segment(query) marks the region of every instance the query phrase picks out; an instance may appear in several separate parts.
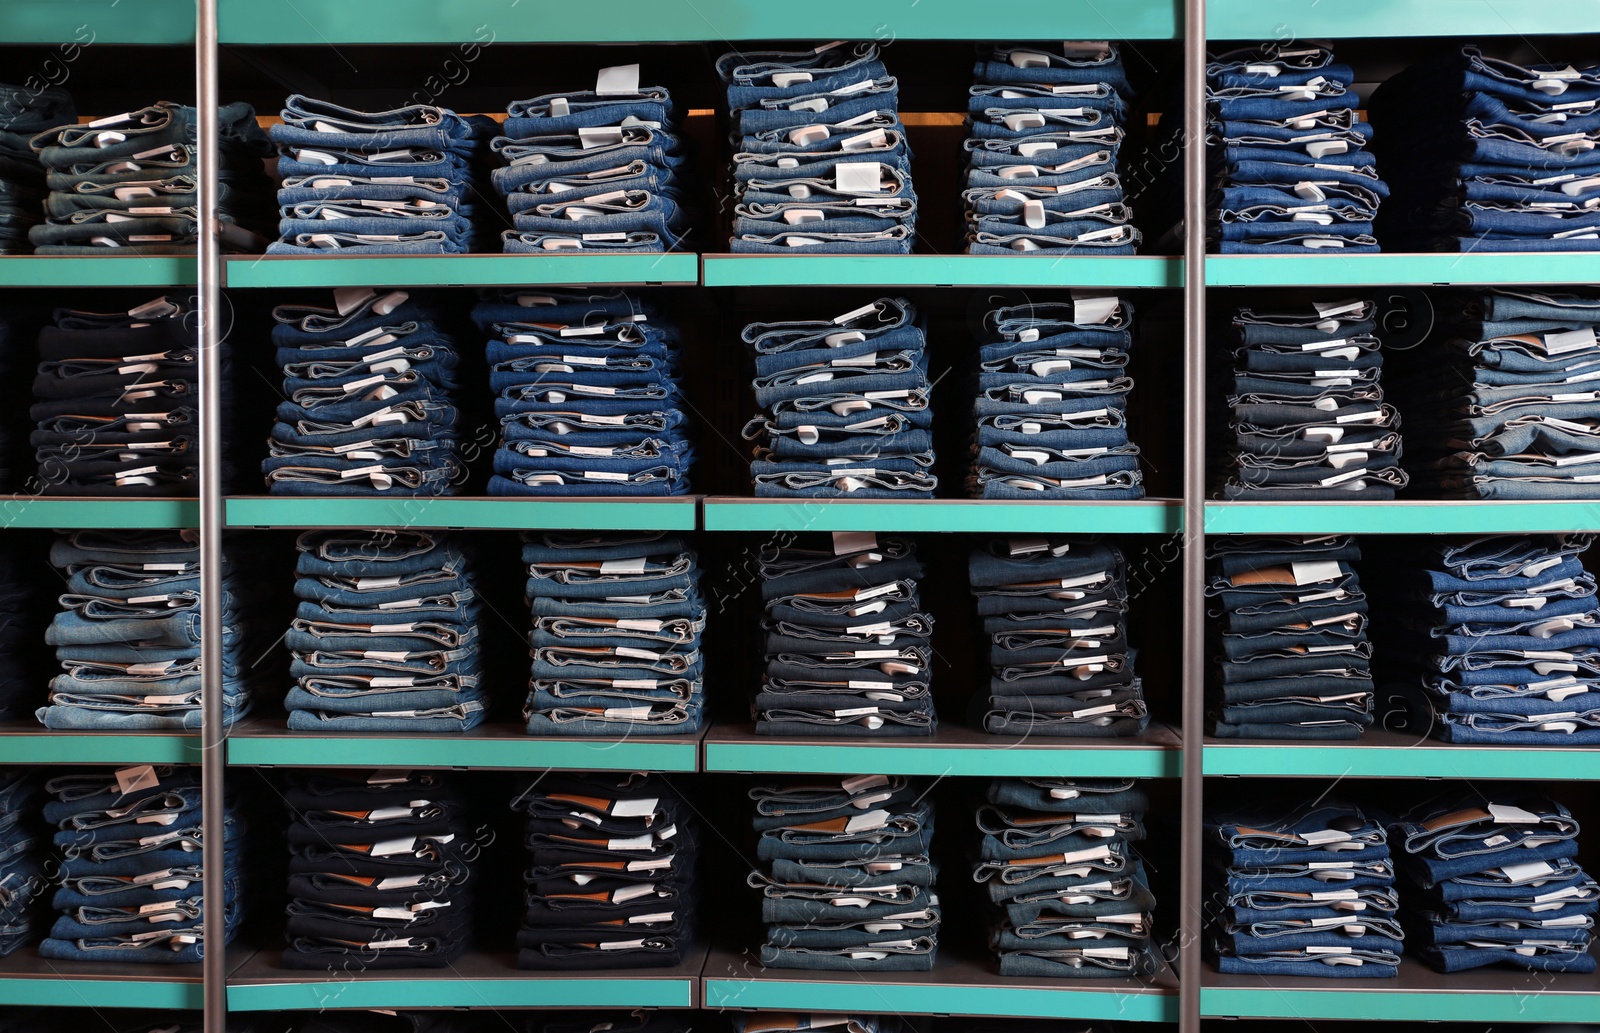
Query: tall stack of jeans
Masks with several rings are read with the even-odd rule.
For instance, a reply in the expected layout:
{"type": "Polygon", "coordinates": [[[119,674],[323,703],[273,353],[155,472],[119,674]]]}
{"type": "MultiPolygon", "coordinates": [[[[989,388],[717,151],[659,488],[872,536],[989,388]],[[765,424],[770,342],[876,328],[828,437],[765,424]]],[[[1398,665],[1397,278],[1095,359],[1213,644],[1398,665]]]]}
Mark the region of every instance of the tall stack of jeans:
{"type": "Polygon", "coordinates": [[[969,581],[989,644],[990,677],[987,695],[973,698],[973,723],[993,734],[1103,737],[1137,735],[1148,727],[1149,717],[1140,679],[1134,673],[1135,650],[1129,649],[1125,625],[1128,602],[1123,554],[1116,547],[1089,541],[1031,536],[992,540],[974,549],[969,556],[969,581]]]}
{"type": "Polygon", "coordinates": [[[77,117],[72,99],[66,90],[50,86],[22,86],[0,83],[0,254],[25,254],[31,251],[29,231],[43,222],[45,203],[48,192],[45,169],[29,144],[32,137],[54,127],[77,124],[77,117]]]}
{"type": "Polygon", "coordinates": [[[498,127],[488,116],[465,117],[432,104],[413,104],[392,110],[366,112],[295,94],[286,99],[281,121],[268,132],[279,153],[279,239],[267,248],[267,254],[448,254],[486,250],[488,213],[475,198],[487,142],[498,127]]]}
{"type": "Polygon", "coordinates": [[[923,612],[917,582],[924,572],[913,543],[899,538],[881,538],[870,532],[797,537],[786,545],[766,545],[760,554],[766,661],[762,685],[752,707],[759,734],[805,737],[918,736],[933,734],[938,726],[930,688],[932,617],[923,612]]]}
{"type": "Polygon", "coordinates": [[[1396,976],[1405,933],[1396,916],[1398,902],[1394,866],[1385,826],[1345,802],[1320,801],[1309,805],[1252,807],[1206,818],[1204,841],[1213,892],[1206,909],[1216,915],[1210,946],[1223,973],[1330,978],[1378,978],[1396,976]]]}
{"type": "Polygon", "coordinates": [[[525,813],[530,866],[525,870],[526,910],[517,938],[519,968],[558,971],[673,967],[684,962],[693,943],[696,889],[693,874],[698,842],[691,809],[660,776],[642,773],[546,773],[534,778],[512,802],[513,809],[525,813]]]}
{"type": "Polygon", "coordinates": [[[704,724],[703,671],[700,641],[706,617],[696,553],[679,537],[660,532],[551,533],[527,541],[521,557],[528,570],[527,595],[535,621],[529,640],[533,664],[525,715],[529,734],[618,737],[685,734],[699,731],[704,724]]]}
{"type": "Polygon", "coordinates": [[[722,55],[715,65],[726,87],[732,127],[734,217],[729,248],[734,253],[801,254],[907,254],[913,249],[918,205],[910,180],[910,152],[898,111],[898,82],[886,72],[875,43],[837,41],[802,51],[738,51],[722,55]]]}
{"type": "Polygon", "coordinates": [[[227,801],[223,818],[225,860],[221,871],[202,871],[203,840],[200,778],[198,769],[144,766],[76,772],[50,778],[44,789],[57,798],[44,806],[44,819],[57,829],[53,839],[61,854],[60,885],[52,905],[62,913],[38,950],[44,958],[77,961],[156,963],[195,963],[204,957],[203,879],[224,880],[224,944],[232,940],[242,913],[241,877],[245,827],[234,801],[227,801]]]}
{"type": "Polygon", "coordinates": [[[0,773],[0,958],[36,941],[42,925],[44,899],[49,883],[45,869],[45,845],[36,826],[39,813],[40,782],[29,769],[19,768],[0,773]]]}
{"type": "Polygon", "coordinates": [[[764,867],[751,873],[748,882],[762,893],[761,914],[767,937],[758,957],[764,967],[858,972],[927,971],[933,969],[942,915],[935,885],[936,866],[929,860],[935,813],[926,788],[898,776],[862,775],[844,778],[758,785],[748,792],[756,804],[757,859],[764,867]]]}
{"type": "Polygon", "coordinates": [[[1400,464],[1399,414],[1384,399],[1375,304],[1364,299],[1337,299],[1283,307],[1275,311],[1243,307],[1232,317],[1234,371],[1229,404],[1228,463],[1222,498],[1243,501],[1389,500],[1410,481],[1400,464]]]}
{"type": "Polygon", "coordinates": [[[661,252],[682,250],[692,220],[679,170],[687,158],[677,125],[678,111],[665,87],[640,87],[638,64],[599,69],[594,89],[552,93],[510,103],[502,132],[491,145],[506,164],[492,172],[493,183],[503,195],[514,227],[502,233],[503,248],[506,253],[581,252],[661,252]]]}
{"type": "Polygon", "coordinates": [[[981,47],[968,100],[966,189],[967,251],[973,254],[1132,255],[1143,236],[1131,223],[1118,170],[1118,157],[1131,92],[1116,45],[1103,42],[1065,42],[1051,46],[1012,44],[981,47]]]}
{"type": "Polygon", "coordinates": [[[998,954],[1002,976],[1077,978],[1150,975],[1160,967],[1151,941],[1153,900],[1147,887],[1142,860],[1130,843],[1144,839],[1145,794],[1132,779],[997,779],[988,784],[987,802],[976,810],[976,824],[982,835],[973,879],[985,884],[990,901],[1002,908],[1005,916],[991,931],[990,945],[998,954]]]}
{"type": "Polygon", "coordinates": [[[297,541],[296,620],[284,639],[293,656],[289,674],[296,681],[284,699],[291,731],[424,732],[462,732],[483,722],[487,703],[479,656],[478,604],[470,552],[462,541],[433,532],[405,530],[325,530],[304,532],[297,541]]]}
{"type": "Polygon", "coordinates": [[[37,689],[42,679],[48,677],[49,663],[47,656],[37,647],[46,622],[43,618],[47,604],[43,593],[30,577],[23,577],[18,560],[21,554],[20,549],[16,553],[0,552],[0,721],[11,721],[24,718],[37,698],[37,689]]]}
{"type": "Polygon", "coordinates": [[[754,353],[756,402],[763,410],[744,427],[744,439],[757,442],[750,470],[757,497],[832,498],[899,498],[931,496],[939,481],[933,474],[931,393],[925,332],[912,303],[902,298],[883,298],[831,318],[750,323],[741,334],[754,353]]]}
{"type": "Polygon", "coordinates": [[[622,292],[508,290],[487,296],[473,309],[474,324],[489,337],[486,349],[495,414],[503,431],[488,489],[491,495],[681,495],[690,491],[689,472],[696,456],[687,429],[678,371],[678,328],[635,297],[622,292]]]}
{"type": "Polygon", "coordinates": [[[1470,44],[1453,53],[1414,65],[1383,83],[1371,97],[1370,116],[1382,129],[1377,141],[1396,199],[1380,219],[1385,238],[1408,250],[1436,250],[1452,252],[1589,251],[1600,249],[1600,178],[1600,109],[1600,64],[1520,64],[1487,56],[1470,44]]]}
{"type": "Polygon", "coordinates": [[[1589,953],[1600,888],[1577,862],[1579,824],[1564,806],[1538,793],[1497,793],[1492,797],[1458,791],[1414,807],[1390,828],[1390,835],[1404,845],[1402,873],[1407,882],[1402,920],[1416,956],[1440,972],[1457,972],[1498,964],[1545,972],[1593,973],[1597,962],[1589,953]]]}
{"type": "Polygon", "coordinates": [[[1360,559],[1360,549],[1352,538],[1337,536],[1220,538],[1212,544],[1213,571],[1205,590],[1216,621],[1212,667],[1214,735],[1233,738],[1356,739],[1373,721],[1372,647],[1367,638],[1367,600],[1351,562],[1360,559]]]}
{"type": "Polygon", "coordinates": [[[33,384],[35,401],[29,414],[37,429],[29,436],[38,460],[40,491],[55,495],[176,496],[197,493],[196,337],[192,311],[168,297],[159,297],[124,311],[100,312],[61,308],[53,312],[53,325],[41,329],[38,345],[41,360],[33,384]]]}
{"type": "MultiPolygon", "coordinates": [[[[47,169],[46,222],[28,230],[37,254],[107,255],[124,248],[137,255],[193,254],[199,235],[199,214],[196,109],[163,101],[146,107],[82,124],[60,125],[34,136],[29,143],[47,169]]],[[[259,252],[267,241],[259,234],[270,226],[270,215],[262,204],[272,188],[261,163],[272,151],[250,105],[235,103],[222,106],[218,115],[219,195],[211,201],[221,220],[220,243],[225,250],[259,252]]]]}
{"type": "MultiPolygon", "coordinates": [[[[1375,157],[1367,148],[1373,128],[1358,116],[1359,98],[1351,88],[1355,73],[1350,66],[1337,62],[1328,48],[1295,40],[1250,46],[1215,56],[1207,65],[1208,137],[1212,190],[1207,209],[1212,213],[1208,236],[1222,254],[1368,253],[1380,250],[1372,222],[1388,189],[1377,174],[1375,157]]],[[[1415,127],[1393,124],[1390,133],[1405,135],[1415,127]]]]}
{"type": "Polygon", "coordinates": [[[1132,340],[1133,307],[1124,299],[1074,291],[1070,301],[1033,302],[994,309],[984,316],[974,408],[973,462],[967,486],[969,496],[989,499],[1066,500],[1137,499],[1145,496],[1138,447],[1128,440],[1126,405],[1134,381],[1125,374],[1132,340]]]}
{"type": "MultiPolygon", "coordinates": [[[[48,703],[35,714],[50,729],[198,730],[201,722],[201,635],[200,556],[194,532],[77,530],[55,540],[48,559],[61,572],[65,590],[44,641],[55,648],[63,672],[51,679],[48,703]]],[[[244,638],[237,607],[238,574],[223,568],[224,599],[203,601],[222,608],[223,721],[230,724],[249,709],[244,638]]]]}
{"type": "Polygon", "coordinates": [[[290,850],[286,939],[283,967],[341,972],[403,968],[445,968],[470,948],[472,941],[471,886],[479,853],[464,799],[439,773],[381,770],[370,774],[317,772],[300,774],[285,792],[291,820],[286,836],[290,850]]]}
{"type": "Polygon", "coordinates": [[[453,400],[458,352],[441,312],[432,302],[402,290],[348,288],[334,291],[334,307],[294,304],[276,306],[272,338],[284,376],[283,394],[269,440],[269,455],[262,465],[269,493],[289,495],[442,495],[455,493],[465,473],[459,454],[459,415],[453,400]]]}
{"type": "Polygon", "coordinates": [[[1462,743],[1564,746],[1600,744],[1600,612],[1594,576],[1585,570],[1579,558],[1592,542],[1592,535],[1495,535],[1421,548],[1421,567],[1395,573],[1394,587],[1383,593],[1397,603],[1384,625],[1396,631],[1395,655],[1404,658],[1417,728],[1445,741],[1462,743]]]}

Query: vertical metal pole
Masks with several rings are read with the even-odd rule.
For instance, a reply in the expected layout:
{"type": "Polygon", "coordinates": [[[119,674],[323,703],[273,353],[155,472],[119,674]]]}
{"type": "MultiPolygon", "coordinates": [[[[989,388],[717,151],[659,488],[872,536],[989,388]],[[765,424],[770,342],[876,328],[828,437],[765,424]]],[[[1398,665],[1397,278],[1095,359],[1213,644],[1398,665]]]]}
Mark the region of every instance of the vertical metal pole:
{"type": "Polygon", "coordinates": [[[1182,616],[1182,738],[1183,752],[1181,798],[1182,833],[1180,863],[1181,905],[1179,973],[1181,984],[1179,1033],[1199,1033],[1204,913],[1201,879],[1202,862],[1200,833],[1203,809],[1204,634],[1205,350],[1206,299],[1205,294],[1205,65],[1206,59],[1205,0],[1186,0],[1184,24],[1184,227],[1185,231],[1184,344],[1184,528],[1182,616]]]}
{"type": "Polygon", "coordinates": [[[199,326],[198,369],[200,420],[199,494],[202,620],[202,754],[204,957],[203,1015],[205,1033],[224,1033],[226,1022],[226,968],[224,962],[224,865],[223,800],[224,754],[222,640],[222,529],[220,344],[222,335],[219,244],[217,211],[219,151],[216,0],[197,0],[196,52],[197,161],[200,222],[197,262],[197,282],[199,326]]]}

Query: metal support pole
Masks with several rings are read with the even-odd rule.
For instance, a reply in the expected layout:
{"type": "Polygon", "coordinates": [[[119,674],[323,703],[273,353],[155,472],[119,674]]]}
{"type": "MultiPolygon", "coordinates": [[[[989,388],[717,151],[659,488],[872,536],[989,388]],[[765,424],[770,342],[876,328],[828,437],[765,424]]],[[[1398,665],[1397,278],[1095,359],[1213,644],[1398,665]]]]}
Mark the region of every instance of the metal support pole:
{"type": "Polygon", "coordinates": [[[1205,0],[1186,0],[1184,26],[1184,347],[1184,530],[1182,612],[1182,729],[1181,844],[1180,867],[1181,905],[1179,972],[1181,984],[1179,1033],[1199,1033],[1204,913],[1202,885],[1201,824],[1203,811],[1204,631],[1205,353],[1206,298],[1205,293],[1205,65],[1206,61],[1205,0]]]}

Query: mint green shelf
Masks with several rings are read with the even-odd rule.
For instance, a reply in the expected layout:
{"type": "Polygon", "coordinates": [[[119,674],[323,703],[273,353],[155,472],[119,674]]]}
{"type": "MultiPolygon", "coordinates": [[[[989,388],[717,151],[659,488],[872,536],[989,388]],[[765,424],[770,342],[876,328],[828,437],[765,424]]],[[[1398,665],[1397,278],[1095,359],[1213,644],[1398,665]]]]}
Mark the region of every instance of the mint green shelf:
{"type": "Polygon", "coordinates": [[[196,735],[155,733],[63,732],[45,730],[40,726],[24,727],[9,725],[0,727],[0,764],[198,764],[201,760],[200,737],[196,735]]]}
{"type": "Polygon", "coordinates": [[[109,1007],[130,1007],[160,1009],[201,1009],[203,990],[199,975],[200,965],[159,966],[119,963],[57,961],[41,958],[34,947],[28,947],[0,961],[0,1006],[109,1007]]]}
{"type": "Polygon", "coordinates": [[[667,499],[574,498],[556,499],[526,498],[393,498],[347,497],[309,498],[252,496],[225,499],[225,522],[228,527],[397,527],[491,529],[537,529],[692,530],[696,525],[696,496],[667,499]]]}
{"type": "Polygon", "coordinates": [[[714,531],[843,531],[862,530],[997,533],[1026,532],[1077,533],[1171,534],[1181,529],[1182,505],[1170,500],[1123,502],[1016,502],[997,500],[830,500],[800,501],[712,496],[703,500],[703,528],[714,531]]]}
{"type": "Polygon", "coordinates": [[[233,288],[338,287],[347,286],[451,286],[614,285],[633,286],[698,284],[699,257],[691,252],[666,254],[512,255],[497,254],[430,256],[228,256],[224,261],[224,285],[233,288]]]}
{"type": "MultiPolygon", "coordinates": [[[[161,287],[194,285],[196,281],[196,260],[192,257],[166,256],[108,255],[102,256],[0,256],[0,287],[161,287]]],[[[0,13],[0,38],[12,39],[3,35],[6,14],[0,13]]],[[[137,9],[137,5],[129,1],[129,7],[137,9]]]]}
{"type": "Polygon", "coordinates": [[[886,287],[933,286],[1035,287],[1182,287],[1182,259],[1158,257],[1059,257],[939,255],[877,256],[806,256],[706,254],[701,261],[705,286],[857,286],[865,283],[886,287]]]}
{"type": "Polygon", "coordinates": [[[1372,728],[1360,740],[1344,743],[1271,742],[1207,739],[1202,757],[1205,776],[1307,777],[1403,777],[1407,778],[1600,780],[1600,750],[1592,747],[1522,747],[1449,744],[1430,739],[1372,728]]]}
{"type": "Polygon", "coordinates": [[[641,737],[622,740],[604,740],[529,736],[520,725],[482,726],[457,736],[353,735],[290,732],[281,723],[256,720],[240,726],[229,736],[227,762],[235,766],[449,767],[537,770],[550,769],[692,772],[698,769],[699,736],[671,739],[641,737]]]}
{"type": "Polygon", "coordinates": [[[1207,38],[1217,40],[1283,40],[1351,37],[1486,36],[1554,34],[1559,35],[1600,32],[1600,8],[1591,3],[1553,3],[1546,0],[1350,0],[1331,6],[1315,0],[1274,0],[1269,4],[1253,0],[1209,0],[1207,7],[1207,38]]]}
{"type": "MultiPolygon", "coordinates": [[[[1207,286],[1335,286],[1465,284],[1585,284],[1600,281],[1600,253],[1449,254],[1445,253],[1395,254],[1248,256],[1211,256],[1206,259],[1207,286]]],[[[1269,13],[1273,21],[1280,20],[1279,7],[1256,4],[1254,9],[1269,13]]],[[[1399,8],[1406,6],[1385,0],[1371,0],[1371,4],[1399,8]]],[[[1472,7],[1477,0],[1452,0],[1451,6],[1472,7]]],[[[1259,38],[1278,38],[1269,33],[1259,38]]],[[[1354,18],[1347,23],[1360,25],[1354,18]]]]}
{"type": "MultiPolygon", "coordinates": [[[[191,44],[195,38],[196,12],[193,0],[5,0],[0,5],[0,38],[9,43],[76,44],[87,46],[95,44],[191,44]]],[[[13,80],[22,84],[26,79],[18,73],[13,80]]]]}
{"type": "Polygon", "coordinates": [[[28,497],[14,493],[0,497],[0,528],[190,528],[198,526],[199,514],[198,501],[191,499],[100,499],[28,497]]]}
{"type": "Polygon", "coordinates": [[[1589,502],[1416,501],[1351,503],[1205,503],[1205,521],[1207,534],[1340,533],[1439,534],[1451,533],[1550,532],[1600,529],[1600,500],[1589,502]]]}

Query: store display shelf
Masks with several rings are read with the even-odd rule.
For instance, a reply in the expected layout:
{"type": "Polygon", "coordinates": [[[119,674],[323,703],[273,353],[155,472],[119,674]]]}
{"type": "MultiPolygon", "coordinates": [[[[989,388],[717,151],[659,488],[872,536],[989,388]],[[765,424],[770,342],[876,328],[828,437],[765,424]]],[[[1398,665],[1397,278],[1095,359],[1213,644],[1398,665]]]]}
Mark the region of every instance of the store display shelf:
{"type": "Polygon", "coordinates": [[[1181,767],[1180,740],[1174,729],[1155,725],[1143,736],[1130,740],[995,736],[949,724],[927,739],[896,738],[820,741],[757,735],[752,725],[714,725],[705,735],[703,770],[712,772],[854,774],[865,772],[918,776],[1177,777],[1181,767]]]}
{"type": "Polygon", "coordinates": [[[698,770],[699,736],[604,739],[529,736],[520,724],[485,725],[453,736],[385,735],[290,732],[280,720],[255,719],[238,725],[229,736],[227,762],[235,766],[441,767],[485,769],[560,769],[688,772],[698,770]]]}
{"type": "Polygon", "coordinates": [[[89,528],[166,529],[191,528],[199,525],[199,500],[184,499],[55,498],[10,493],[0,497],[0,528],[89,528]]]}
{"type": "Polygon", "coordinates": [[[1201,1013],[1208,1017],[1271,1018],[1302,1020],[1457,1021],[1481,1023],[1590,1022],[1600,1013],[1600,976],[1531,972],[1487,968],[1442,975],[1409,958],[1404,958],[1395,977],[1367,979],[1322,979],[1220,974],[1208,967],[1204,973],[1200,995],[1201,1013]]]}
{"type": "Polygon", "coordinates": [[[173,966],[127,963],[84,962],[53,960],[40,957],[35,947],[28,947],[0,960],[0,1006],[49,1006],[106,1008],[199,1009],[202,1005],[203,988],[199,964],[173,966]]]}
{"type": "Polygon", "coordinates": [[[1585,747],[1537,746],[1480,746],[1445,743],[1414,734],[1376,729],[1369,729],[1359,741],[1321,743],[1293,740],[1248,741],[1207,737],[1203,749],[1203,773],[1209,776],[1356,777],[1600,780],[1600,749],[1585,747]]]}
{"type": "Polygon", "coordinates": [[[1175,288],[1182,286],[1182,259],[1163,257],[1079,257],[936,255],[819,255],[815,256],[706,254],[701,266],[705,286],[843,286],[914,287],[918,286],[1175,288]]]}
{"type": "MultiPolygon", "coordinates": [[[[1411,253],[1334,255],[1211,256],[1206,259],[1207,286],[1338,286],[1480,284],[1586,284],[1600,280],[1600,252],[1572,253],[1411,253]]],[[[1477,0],[1452,0],[1456,6],[1473,6],[1477,0]]],[[[1272,20],[1281,20],[1273,7],[1272,20]]],[[[1369,0],[1382,5],[1385,0],[1369,0]]]]}
{"type": "Polygon", "coordinates": [[[445,968],[360,971],[294,970],[281,967],[279,950],[259,951],[233,972],[227,990],[229,1011],[431,1008],[690,1008],[698,1004],[697,979],[706,955],[700,950],[675,968],[584,972],[539,972],[517,969],[513,954],[469,953],[445,968]]]}
{"type": "Polygon", "coordinates": [[[201,760],[200,736],[194,733],[90,731],[55,731],[44,729],[34,722],[0,723],[0,764],[198,764],[201,760]]]}
{"type": "Polygon", "coordinates": [[[1158,534],[1174,533],[1181,528],[1182,504],[1172,500],[1151,500],[1120,502],[1054,502],[944,499],[870,500],[800,500],[710,496],[703,501],[703,528],[714,531],[956,531],[980,533],[1011,533],[1016,532],[1158,534]]]}
{"type": "Polygon", "coordinates": [[[1600,528],[1600,499],[1592,501],[1561,502],[1497,501],[1419,501],[1308,503],[1276,502],[1206,502],[1205,519],[1207,534],[1348,533],[1425,534],[1466,533],[1525,533],[1575,531],[1600,528]]]}
{"type": "MultiPolygon", "coordinates": [[[[0,256],[0,287],[176,287],[193,285],[196,281],[196,261],[193,257],[122,255],[92,256],[24,256],[0,256]]],[[[14,43],[14,37],[4,35],[5,15],[0,14],[0,37],[14,43]]],[[[192,10],[189,26],[192,32],[192,10]]]]}
{"type": "Polygon", "coordinates": [[[763,969],[751,953],[714,948],[707,959],[702,979],[705,1009],[782,1010],[809,1011],[822,1006],[829,1010],[874,1013],[969,1015],[1015,1018],[1025,1017],[1167,1022],[1177,1020],[1176,976],[1165,968],[1150,980],[1118,979],[1030,979],[997,975],[995,960],[956,959],[946,943],[931,972],[874,973],[763,969]]]}
{"type": "Polygon", "coordinates": [[[1277,0],[1269,5],[1250,0],[1208,0],[1206,23],[1208,40],[1267,40],[1366,37],[1462,36],[1525,36],[1548,33],[1561,35],[1600,32],[1600,7],[1590,4],[1555,4],[1540,0],[1347,0],[1331,9],[1316,0],[1277,0]]]}
{"type": "Polygon", "coordinates": [[[231,288],[383,286],[434,286],[611,285],[625,286],[696,285],[699,278],[698,256],[693,253],[637,253],[633,254],[568,254],[530,255],[510,254],[359,256],[229,256],[224,262],[225,285],[231,288]]]}
{"type": "Polygon", "coordinates": [[[557,498],[319,497],[234,496],[225,500],[225,523],[232,528],[388,527],[484,529],[509,529],[690,530],[695,528],[698,496],[660,498],[579,497],[557,498]]]}

